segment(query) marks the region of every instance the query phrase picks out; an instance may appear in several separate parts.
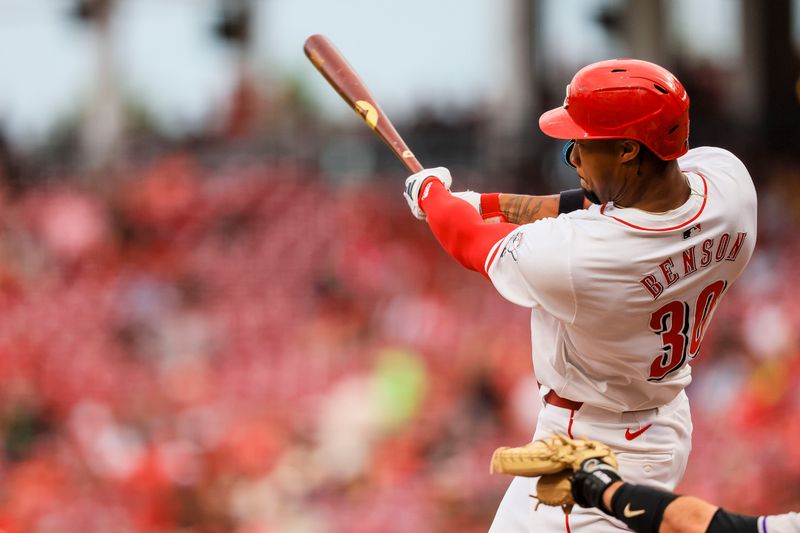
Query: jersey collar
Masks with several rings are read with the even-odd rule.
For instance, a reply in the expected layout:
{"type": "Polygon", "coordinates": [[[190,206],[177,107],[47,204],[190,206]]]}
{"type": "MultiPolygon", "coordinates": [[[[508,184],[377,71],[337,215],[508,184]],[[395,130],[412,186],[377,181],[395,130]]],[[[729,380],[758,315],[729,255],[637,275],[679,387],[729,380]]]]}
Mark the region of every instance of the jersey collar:
{"type": "Polygon", "coordinates": [[[652,213],[633,208],[619,208],[609,201],[600,207],[600,214],[634,229],[655,232],[665,232],[682,228],[692,223],[699,218],[706,206],[708,194],[708,186],[706,177],[697,172],[686,172],[692,192],[686,202],[677,208],[663,213],[652,213]]]}

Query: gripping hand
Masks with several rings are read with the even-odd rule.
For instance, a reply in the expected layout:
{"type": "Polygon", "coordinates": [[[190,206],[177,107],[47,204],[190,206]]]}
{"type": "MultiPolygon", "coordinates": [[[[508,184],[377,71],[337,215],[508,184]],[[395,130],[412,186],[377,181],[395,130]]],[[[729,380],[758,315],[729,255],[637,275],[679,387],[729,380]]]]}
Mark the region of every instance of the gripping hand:
{"type": "Polygon", "coordinates": [[[443,183],[445,188],[449,190],[452,183],[452,178],[448,169],[443,167],[436,167],[438,168],[425,169],[410,176],[406,180],[403,194],[413,215],[420,220],[425,220],[426,216],[419,204],[420,194],[425,194],[423,187],[425,183],[429,178],[433,178],[437,179],[443,183]]]}
{"type": "Polygon", "coordinates": [[[481,215],[481,194],[477,192],[470,190],[459,192],[451,192],[452,195],[459,198],[463,200],[469,204],[481,215]]]}

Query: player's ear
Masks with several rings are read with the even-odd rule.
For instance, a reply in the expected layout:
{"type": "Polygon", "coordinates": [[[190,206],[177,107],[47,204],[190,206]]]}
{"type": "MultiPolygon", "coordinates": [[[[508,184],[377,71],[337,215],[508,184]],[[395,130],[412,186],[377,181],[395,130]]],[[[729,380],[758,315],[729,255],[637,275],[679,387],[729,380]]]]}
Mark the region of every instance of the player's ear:
{"type": "Polygon", "coordinates": [[[639,156],[641,152],[641,147],[638,141],[627,139],[623,139],[618,142],[617,149],[618,147],[618,156],[621,163],[627,163],[636,160],[639,156]]]}

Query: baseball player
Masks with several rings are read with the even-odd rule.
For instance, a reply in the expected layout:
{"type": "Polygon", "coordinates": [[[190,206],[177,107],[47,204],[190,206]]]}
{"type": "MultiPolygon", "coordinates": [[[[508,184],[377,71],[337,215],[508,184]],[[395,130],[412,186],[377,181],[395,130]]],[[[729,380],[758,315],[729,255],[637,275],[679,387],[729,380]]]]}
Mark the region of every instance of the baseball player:
{"type": "MultiPolygon", "coordinates": [[[[691,380],[691,367],[715,308],[749,262],[756,239],[756,193],[745,166],[725,149],[705,147],[688,150],[689,99],[681,83],[663,67],[639,60],[611,60],[592,64],[578,71],[568,86],[564,105],[541,115],[538,125],[548,136],[568,140],[563,157],[577,172],[584,195],[593,205],[554,217],[487,224],[468,202],[449,193],[452,178],[445,168],[428,169],[408,177],[404,194],[414,216],[426,220],[441,246],[462,265],[487,277],[502,296],[514,303],[531,308],[533,362],[543,404],[533,439],[560,433],[605,441],[616,453],[623,478],[671,491],[683,475],[691,446],[692,423],[685,388],[691,380]]],[[[596,509],[577,507],[569,516],[556,508],[534,508],[530,495],[536,479],[515,477],[501,502],[490,532],[624,531],[624,524],[596,509]]],[[[490,195],[479,200],[480,206],[492,199],[499,219],[506,218],[502,195],[490,195]]]]}
{"type": "Polygon", "coordinates": [[[645,486],[624,483],[616,470],[605,462],[587,459],[572,476],[571,489],[575,502],[584,507],[594,507],[622,521],[633,531],[647,533],[800,533],[800,516],[796,513],[755,517],[733,513],[698,498],[679,495],[645,486]]]}

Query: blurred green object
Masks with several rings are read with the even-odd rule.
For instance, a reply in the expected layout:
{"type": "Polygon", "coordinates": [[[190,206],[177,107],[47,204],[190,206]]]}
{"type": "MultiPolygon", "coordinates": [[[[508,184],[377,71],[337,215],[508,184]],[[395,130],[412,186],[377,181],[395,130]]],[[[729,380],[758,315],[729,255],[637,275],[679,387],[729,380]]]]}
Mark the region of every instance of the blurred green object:
{"type": "Polygon", "coordinates": [[[378,355],[374,373],[375,396],[380,418],[386,431],[391,432],[400,430],[415,416],[426,395],[428,388],[428,381],[427,370],[418,353],[411,350],[400,348],[390,348],[381,351],[378,355]]]}
{"type": "Polygon", "coordinates": [[[22,461],[29,457],[40,438],[46,436],[51,430],[51,424],[44,413],[34,409],[16,408],[10,414],[4,424],[4,445],[6,458],[11,461],[22,461]]]}

